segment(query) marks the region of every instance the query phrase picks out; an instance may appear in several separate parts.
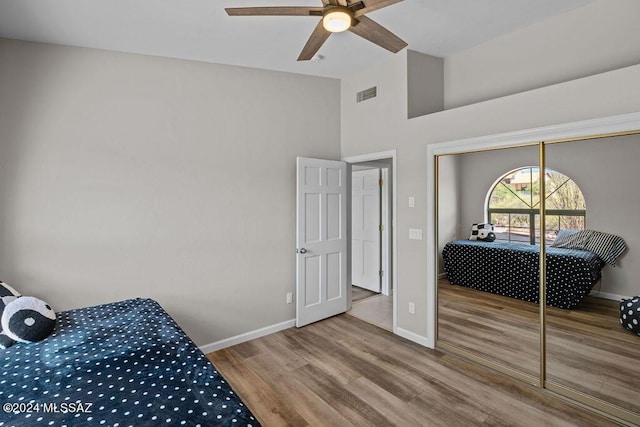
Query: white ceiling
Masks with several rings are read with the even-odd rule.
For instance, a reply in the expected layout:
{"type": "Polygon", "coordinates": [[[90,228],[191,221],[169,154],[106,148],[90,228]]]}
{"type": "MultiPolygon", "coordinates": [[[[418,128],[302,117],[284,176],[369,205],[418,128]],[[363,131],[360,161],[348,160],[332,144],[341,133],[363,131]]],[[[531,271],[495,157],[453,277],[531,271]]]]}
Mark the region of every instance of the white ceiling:
{"type": "MultiPolygon", "coordinates": [[[[0,0],[0,37],[86,47],[245,66],[331,77],[342,77],[393,54],[349,32],[333,34],[318,53],[325,58],[316,62],[296,62],[297,57],[319,19],[314,17],[228,17],[224,11],[224,7],[259,6],[321,6],[321,0],[0,0]]],[[[485,41],[589,3],[594,0],[406,0],[367,15],[407,41],[410,49],[436,56],[444,57],[479,44],[485,41]]]]}

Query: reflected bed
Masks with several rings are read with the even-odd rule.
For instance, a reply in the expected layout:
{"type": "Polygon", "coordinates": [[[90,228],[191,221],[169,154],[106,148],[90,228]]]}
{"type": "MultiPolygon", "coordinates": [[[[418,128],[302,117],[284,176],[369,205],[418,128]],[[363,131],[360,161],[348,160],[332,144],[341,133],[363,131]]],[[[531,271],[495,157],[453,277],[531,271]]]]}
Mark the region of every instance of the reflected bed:
{"type": "MultiPolygon", "coordinates": [[[[458,285],[536,303],[539,301],[539,247],[527,244],[517,244],[502,242],[490,242],[458,240],[446,244],[442,252],[445,273],[451,284],[458,285]]],[[[604,263],[599,256],[590,251],[549,247],[547,251],[547,305],[567,309],[574,308],[584,300],[596,283],[600,280],[604,263]]]]}

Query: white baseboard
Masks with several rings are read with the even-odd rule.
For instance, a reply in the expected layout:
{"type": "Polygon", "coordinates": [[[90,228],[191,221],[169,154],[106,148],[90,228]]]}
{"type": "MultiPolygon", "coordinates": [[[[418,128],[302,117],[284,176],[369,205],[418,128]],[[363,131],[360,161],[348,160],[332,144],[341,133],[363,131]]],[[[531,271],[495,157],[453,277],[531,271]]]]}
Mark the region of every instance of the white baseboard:
{"type": "Polygon", "coordinates": [[[252,331],[211,343],[199,347],[202,352],[206,354],[248,341],[255,339],[277,332],[296,326],[296,319],[291,319],[286,321],[268,326],[252,331]]]}
{"type": "Polygon", "coordinates": [[[430,339],[414,333],[412,332],[398,327],[395,332],[397,335],[414,342],[429,348],[435,348],[435,343],[430,339]]]}
{"type": "Polygon", "coordinates": [[[612,300],[616,300],[619,301],[623,299],[627,299],[628,297],[626,296],[610,293],[605,292],[591,291],[590,295],[596,297],[612,300]]]}

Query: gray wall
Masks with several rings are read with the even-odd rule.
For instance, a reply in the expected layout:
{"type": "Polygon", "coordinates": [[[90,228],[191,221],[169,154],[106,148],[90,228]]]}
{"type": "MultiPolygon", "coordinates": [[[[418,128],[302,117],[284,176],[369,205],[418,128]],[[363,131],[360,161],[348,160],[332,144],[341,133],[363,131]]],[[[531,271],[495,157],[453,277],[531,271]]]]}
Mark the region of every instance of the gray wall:
{"type": "MultiPolygon", "coordinates": [[[[636,279],[640,276],[640,232],[636,224],[640,209],[640,201],[633,188],[633,183],[637,180],[636,159],[640,158],[640,135],[547,145],[547,167],[565,174],[574,180],[583,192],[587,206],[587,228],[618,235],[624,238],[628,246],[627,252],[620,258],[618,267],[605,267],[601,291],[609,293],[628,296],[637,294],[640,290],[636,279]]],[[[489,190],[500,176],[516,168],[538,164],[538,147],[527,147],[460,155],[461,221],[457,238],[468,239],[470,224],[483,220],[485,213],[485,198],[489,190]]]]}
{"type": "Polygon", "coordinates": [[[453,108],[601,73],[640,63],[640,50],[637,42],[640,38],[640,27],[637,20],[640,15],[640,0],[598,0],[585,6],[562,14],[447,57],[444,62],[445,76],[445,108],[453,108]]]}
{"type": "Polygon", "coordinates": [[[408,118],[412,118],[444,110],[444,60],[441,58],[423,54],[408,49],[407,54],[407,82],[408,118]]]}
{"type": "MultiPolygon", "coordinates": [[[[438,163],[438,231],[438,240],[439,254],[447,242],[458,239],[462,211],[460,207],[461,201],[461,190],[460,186],[461,180],[460,159],[460,155],[439,156],[438,163]]],[[[440,255],[438,269],[439,275],[444,273],[442,258],[440,255]]]]}
{"type": "Polygon", "coordinates": [[[425,199],[427,185],[426,148],[432,143],[631,112],[640,110],[640,66],[626,67],[640,50],[636,0],[600,0],[596,10],[583,8],[477,48],[444,66],[449,107],[543,86],[554,76],[554,83],[576,77],[576,69],[589,74],[610,70],[615,71],[407,120],[407,55],[405,50],[338,82],[294,75],[157,58],[0,40],[0,277],[24,292],[48,299],[58,310],[143,295],[157,298],[200,345],[294,317],[294,305],[284,305],[285,293],[294,289],[294,157],[298,155],[331,158],[397,149],[398,239],[398,327],[428,339],[426,241],[408,240],[408,228],[426,228],[426,214],[435,201],[425,199]],[[355,92],[378,84],[379,94],[375,99],[355,105],[355,92]],[[568,74],[544,58],[567,58],[568,74]],[[594,43],[594,37],[612,36],[618,45],[594,43]],[[416,208],[407,208],[407,196],[416,196],[416,208]],[[416,314],[408,314],[408,302],[415,302],[416,314]],[[491,73],[496,68],[510,72],[491,73]]]}
{"type": "MultiPolygon", "coordinates": [[[[352,156],[397,149],[397,185],[398,207],[397,218],[398,254],[398,327],[428,341],[434,339],[428,326],[429,312],[432,302],[428,299],[427,276],[433,273],[426,268],[426,242],[432,237],[426,234],[423,241],[408,240],[408,228],[427,228],[427,210],[433,208],[433,200],[426,199],[427,185],[431,182],[427,172],[427,148],[429,144],[466,138],[640,111],[640,66],[628,67],[602,74],[467,106],[406,120],[406,68],[406,57],[402,52],[342,80],[342,156],[352,156]],[[353,94],[356,88],[365,88],[376,84],[386,88],[385,97],[359,104],[353,103],[353,94]],[[414,209],[407,206],[407,196],[416,196],[414,209]],[[415,302],[415,315],[408,312],[408,302],[415,302]],[[397,80],[405,78],[405,86],[397,80]]],[[[640,50],[640,39],[629,40],[640,50]]]]}
{"type": "Polygon", "coordinates": [[[286,304],[285,293],[295,291],[295,156],[337,159],[340,154],[340,88],[338,80],[78,48],[0,40],[0,277],[24,293],[39,296],[60,310],[134,297],[152,297],[162,304],[199,346],[296,317],[294,307],[286,304]]]}

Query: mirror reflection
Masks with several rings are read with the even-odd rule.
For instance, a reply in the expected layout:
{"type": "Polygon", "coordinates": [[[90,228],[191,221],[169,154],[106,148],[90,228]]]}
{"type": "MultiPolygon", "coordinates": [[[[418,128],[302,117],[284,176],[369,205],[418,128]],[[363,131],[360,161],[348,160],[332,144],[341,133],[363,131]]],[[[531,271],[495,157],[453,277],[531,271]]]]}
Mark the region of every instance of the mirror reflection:
{"type": "Polygon", "coordinates": [[[538,158],[538,145],[438,157],[438,232],[440,256],[438,290],[438,343],[456,347],[481,358],[529,375],[533,382],[539,378],[540,361],[539,296],[539,251],[535,244],[541,237],[538,220],[540,194],[538,158]]]}
{"type": "MultiPolygon", "coordinates": [[[[563,279],[557,291],[576,301],[570,306],[548,306],[547,311],[547,381],[579,391],[633,412],[640,413],[640,301],[640,262],[640,235],[637,218],[640,211],[640,200],[633,186],[637,179],[636,159],[640,158],[640,135],[633,135],[554,144],[546,146],[547,167],[561,172],[574,181],[575,185],[558,187],[559,181],[547,178],[547,193],[559,194],[560,205],[548,204],[545,236],[549,248],[547,256],[547,283],[565,271],[572,271],[571,276],[563,279]],[[575,259],[566,258],[562,264],[554,266],[553,259],[558,251],[570,253],[575,259]],[[554,209],[576,208],[579,212],[584,198],[584,214],[556,213],[554,209]]],[[[550,288],[547,295],[554,298],[550,288]]]]}

